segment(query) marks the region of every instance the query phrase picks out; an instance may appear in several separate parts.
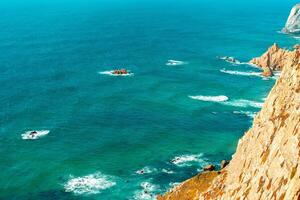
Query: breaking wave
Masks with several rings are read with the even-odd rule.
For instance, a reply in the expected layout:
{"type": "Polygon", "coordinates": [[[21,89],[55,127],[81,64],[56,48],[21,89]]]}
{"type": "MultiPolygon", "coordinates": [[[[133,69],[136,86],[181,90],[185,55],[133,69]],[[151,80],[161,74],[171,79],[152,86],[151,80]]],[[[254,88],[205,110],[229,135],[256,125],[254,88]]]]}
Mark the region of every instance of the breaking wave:
{"type": "Polygon", "coordinates": [[[257,72],[251,71],[247,72],[239,71],[235,71],[231,70],[221,69],[220,72],[233,75],[249,76],[253,76],[262,77],[261,72],[257,72]]]}
{"type": "Polygon", "coordinates": [[[136,171],[135,173],[138,174],[147,174],[152,173],[157,171],[157,169],[156,168],[152,168],[147,166],[141,169],[136,171]]]}
{"type": "Polygon", "coordinates": [[[187,62],[175,60],[168,60],[166,64],[168,66],[174,66],[183,65],[187,64],[187,62]]]}
{"type": "Polygon", "coordinates": [[[188,96],[192,99],[203,101],[216,102],[223,102],[228,100],[228,97],[223,95],[215,96],[205,96],[199,95],[197,96],[188,96]]]}
{"type": "Polygon", "coordinates": [[[66,192],[73,192],[73,193],[78,195],[83,194],[95,194],[99,193],[103,190],[107,189],[117,184],[115,182],[110,180],[112,178],[111,177],[104,175],[100,173],[96,173],[94,174],[93,174],[81,177],[76,177],[78,178],[71,177],[71,178],[64,186],[66,192]]]}
{"type": "Polygon", "coordinates": [[[263,104],[262,102],[253,101],[244,99],[240,99],[238,100],[234,100],[227,102],[223,102],[224,105],[226,105],[238,107],[251,107],[260,108],[264,105],[263,104]]]}
{"type": "Polygon", "coordinates": [[[134,197],[135,200],[156,200],[156,191],[158,190],[158,186],[155,185],[149,182],[142,182],[140,185],[140,186],[142,189],[143,190],[139,190],[135,192],[134,197]]]}

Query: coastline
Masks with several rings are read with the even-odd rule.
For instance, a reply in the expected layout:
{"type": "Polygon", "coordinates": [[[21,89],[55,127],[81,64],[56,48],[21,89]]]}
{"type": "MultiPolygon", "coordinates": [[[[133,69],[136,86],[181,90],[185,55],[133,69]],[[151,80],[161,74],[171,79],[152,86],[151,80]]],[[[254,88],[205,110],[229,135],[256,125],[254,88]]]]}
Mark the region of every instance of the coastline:
{"type": "MultiPolygon", "coordinates": [[[[300,119],[299,113],[300,109],[299,103],[300,95],[300,51],[296,48],[283,59],[272,59],[278,62],[283,62],[282,73],[271,90],[261,110],[254,119],[252,126],[239,141],[237,149],[228,166],[220,171],[206,172],[201,173],[177,186],[164,195],[157,198],[160,200],[185,199],[257,199],[272,199],[276,198],[290,200],[300,198],[300,168],[298,164],[300,155],[300,138],[299,140],[300,129],[299,125],[300,119]]],[[[267,50],[272,53],[261,57],[260,61],[271,64],[272,56],[276,57],[278,54],[273,52],[274,46],[267,50]]],[[[277,47],[275,52],[281,51],[277,47]]]]}

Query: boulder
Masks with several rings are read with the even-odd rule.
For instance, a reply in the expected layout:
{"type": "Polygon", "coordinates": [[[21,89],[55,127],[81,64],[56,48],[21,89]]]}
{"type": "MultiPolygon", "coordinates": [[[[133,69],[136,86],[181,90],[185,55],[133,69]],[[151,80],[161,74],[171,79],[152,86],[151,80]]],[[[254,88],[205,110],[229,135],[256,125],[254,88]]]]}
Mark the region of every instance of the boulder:
{"type": "Polygon", "coordinates": [[[206,166],[202,169],[205,171],[213,171],[215,168],[215,166],[211,164],[206,166]]]}
{"type": "Polygon", "coordinates": [[[292,9],[288,18],[285,26],[282,31],[286,33],[292,33],[297,34],[295,33],[300,33],[300,4],[296,4],[292,9]]]}

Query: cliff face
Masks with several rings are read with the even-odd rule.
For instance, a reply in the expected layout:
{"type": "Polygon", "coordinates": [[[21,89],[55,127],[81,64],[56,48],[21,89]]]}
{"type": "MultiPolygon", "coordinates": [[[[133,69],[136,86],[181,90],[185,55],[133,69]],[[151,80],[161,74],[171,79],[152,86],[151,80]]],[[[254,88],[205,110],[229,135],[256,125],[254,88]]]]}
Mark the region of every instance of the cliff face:
{"type": "Polygon", "coordinates": [[[299,33],[300,31],[300,4],[298,4],[294,6],[291,11],[285,26],[282,31],[286,33],[299,33]]]}
{"type": "MultiPolygon", "coordinates": [[[[191,179],[178,186],[159,199],[204,199],[202,200],[216,199],[233,200],[231,199],[268,200],[274,199],[283,200],[296,200],[300,199],[300,52],[297,50],[288,53],[281,67],[282,72],[280,77],[271,91],[260,113],[255,117],[252,128],[240,139],[236,152],[233,156],[230,164],[217,175],[213,176],[206,182],[209,186],[202,187],[203,183],[195,184],[197,177],[191,179]],[[187,193],[187,191],[193,191],[193,193],[187,193]]],[[[279,52],[278,49],[273,52],[279,52]]],[[[267,55],[266,59],[270,58],[267,55]]]]}

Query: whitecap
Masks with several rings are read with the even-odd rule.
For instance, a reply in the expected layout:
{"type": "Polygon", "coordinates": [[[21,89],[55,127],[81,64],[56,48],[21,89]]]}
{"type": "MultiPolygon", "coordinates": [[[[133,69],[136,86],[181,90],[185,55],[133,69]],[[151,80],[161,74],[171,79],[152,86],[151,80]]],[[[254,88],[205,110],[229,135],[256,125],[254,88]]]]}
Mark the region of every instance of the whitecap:
{"type": "Polygon", "coordinates": [[[200,164],[202,165],[206,163],[204,159],[203,158],[203,154],[192,154],[190,155],[185,155],[177,156],[173,159],[171,160],[171,164],[172,163],[180,167],[187,166],[192,166],[190,165],[197,163],[195,164],[200,164]]]}
{"type": "Polygon", "coordinates": [[[136,171],[135,173],[138,174],[147,174],[157,171],[157,169],[156,168],[152,168],[147,166],[141,169],[136,171]]]}
{"type": "Polygon", "coordinates": [[[234,114],[240,114],[245,115],[253,119],[256,115],[257,113],[256,112],[246,111],[233,111],[234,114]]]}
{"type": "Polygon", "coordinates": [[[105,71],[99,72],[99,74],[113,76],[133,76],[134,74],[129,71],[127,74],[116,74],[112,73],[115,71],[113,70],[109,71],[105,71]]]}
{"type": "Polygon", "coordinates": [[[231,70],[221,69],[220,72],[233,75],[249,76],[253,76],[262,77],[261,72],[247,71],[249,72],[239,71],[235,71],[231,70]]]}
{"type": "Polygon", "coordinates": [[[188,96],[192,99],[203,101],[216,102],[223,102],[228,100],[228,97],[223,95],[215,96],[205,96],[199,95],[197,96],[188,96]]]}
{"type": "Polygon", "coordinates": [[[35,140],[47,135],[47,133],[48,135],[50,131],[48,130],[42,130],[38,131],[28,131],[21,135],[23,140],[35,140]]]}
{"type": "Polygon", "coordinates": [[[224,105],[226,105],[238,107],[251,107],[260,108],[264,105],[263,104],[262,102],[253,101],[244,99],[237,99],[239,100],[234,100],[227,102],[223,102],[224,105]]]}
{"type": "Polygon", "coordinates": [[[107,189],[117,184],[113,181],[111,181],[112,177],[107,176],[100,173],[96,173],[94,174],[93,174],[81,177],[76,177],[78,178],[71,177],[71,178],[64,186],[66,192],[73,192],[73,193],[78,195],[83,194],[95,194],[99,193],[103,190],[107,189]]]}
{"type": "Polygon", "coordinates": [[[183,65],[187,64],[187,62],[175,60],[168,60],[166,64],[168,66],[174,66],[183,65]]]}

